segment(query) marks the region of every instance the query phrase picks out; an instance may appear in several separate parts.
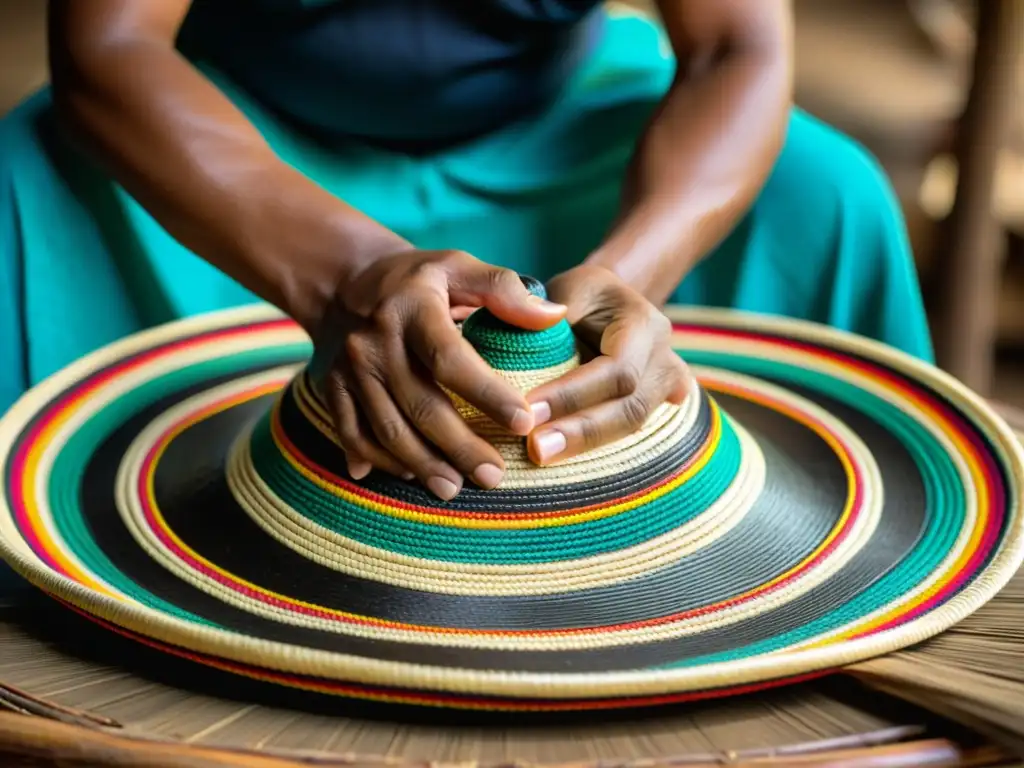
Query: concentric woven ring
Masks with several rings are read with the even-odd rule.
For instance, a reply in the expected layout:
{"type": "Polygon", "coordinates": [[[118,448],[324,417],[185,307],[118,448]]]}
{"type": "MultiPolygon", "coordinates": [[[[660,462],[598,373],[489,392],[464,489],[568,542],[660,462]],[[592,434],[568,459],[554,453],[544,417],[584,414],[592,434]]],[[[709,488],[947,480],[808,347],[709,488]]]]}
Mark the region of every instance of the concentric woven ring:
{"type": "MultiPolygon", "coordinates": [[[[413,484],[373,476],[361,485],[346,477],[316,392],[300,373],[309,345],[297,327],[261,306],[187,320],[131,337],[85,358],[32,390],[0,422],[0,554],[34,584],[94,620],[175,654],[278,684],[380,700],[458,707],[513,709],[609,708],[718,696],[793,681],[918,642],[945,629],[983,604],[1015,573],[1023,556],[1020,506],[1024,457],[1009,428],[977,397],[946,375],[881,345],[806,323],[713,310],[670,309],[675,344],[701,381],[682,408],[661,408],[640,435],[545,474],[523,461],[521,444],[463,406],[465,418],[502,448],[510,467],[508,484],[493,492],[467,490],[451,506],[438,503],[413,484]]],[[[571,367],[561,330],[546,341],[544,363],[516,370],[524,357],[504,351],[489,360],[513,381],[535,382],[571,367]]]]}

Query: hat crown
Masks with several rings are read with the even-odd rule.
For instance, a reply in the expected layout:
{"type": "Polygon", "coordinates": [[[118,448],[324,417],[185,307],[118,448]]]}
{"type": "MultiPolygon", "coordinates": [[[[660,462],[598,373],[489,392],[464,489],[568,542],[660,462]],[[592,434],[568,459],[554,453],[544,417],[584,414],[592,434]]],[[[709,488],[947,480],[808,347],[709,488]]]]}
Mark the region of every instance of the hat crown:
{"type": "MultiPolygon", "coordinates": [[[[462,334],[488,364],[520,389],[531,388],[561,375],[580,364],[575,336],[569,323],[563,319],[550,328],[538,331],[523,329],[502,321],[485,308],[475,311],[462,325],[462,334]]],[[[540,281],[528,276],[520,276],[529,293],[543,299],[547,298],[544,286],[540,281]]]]}

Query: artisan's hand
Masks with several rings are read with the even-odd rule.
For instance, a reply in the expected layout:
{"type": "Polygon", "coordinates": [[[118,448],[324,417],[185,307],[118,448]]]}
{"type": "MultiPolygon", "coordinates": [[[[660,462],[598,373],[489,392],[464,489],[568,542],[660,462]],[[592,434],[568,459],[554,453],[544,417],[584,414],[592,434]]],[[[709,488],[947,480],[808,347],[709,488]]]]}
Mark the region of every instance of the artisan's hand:
{"type": "Polygon", "coordinates": [[[462,336],[452,317],[453,307],[487,307],[498,319],[523,328],[542,331],[564,318],[566,308],[531,296],[514,272],[493,267],[457,251],[419,251],[410,249],[373,260],[367,268],[340,286],[321,326],[313,368],[336,419],[338,432],[353,478],[360,479],[375,467],[400,476],[417,477],[437,496],[448,501],[461,490],[464,476],[484,488],[492,488],[501,481],[505,467],[498,451],[469,428],[439,384],[468,401],[509,431],[526,436],[535,423],[525,398],[491,369],[462,336]]]}
{"type": "Polygon", "coordinates": [[[654,305],[611,272],[600,267],[582,265],[558,276],[548,285],[548,297],[567,306],[569,320],[579,338],[599,354],[574,371],[527,394],[538,424],[528,439],[529,455],[539,465],[556,462],[620,439],[640,429],[654,409],[666,402],[680,403],[685,399],[690,379],[687,367],[670,346],[671,323],[654,305]]]}

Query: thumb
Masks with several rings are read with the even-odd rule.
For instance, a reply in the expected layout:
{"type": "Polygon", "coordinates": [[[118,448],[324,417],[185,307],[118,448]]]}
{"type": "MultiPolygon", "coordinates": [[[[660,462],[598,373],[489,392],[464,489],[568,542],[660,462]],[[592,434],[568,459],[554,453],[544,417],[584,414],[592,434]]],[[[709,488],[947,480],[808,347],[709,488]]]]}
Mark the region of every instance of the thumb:
{"type": "Polygon", "coordinates": [[[487,266],[473,274],[465,276],[458,284],[450,286],[451,303],[470,303],[486,308],[497,318],[511,325],[528,330],[540,331],[552,327],[566,317],[567,308],[563,305],[548,301],[542,295],[544,286],[531,278],[522,278],[511,270],[487,266]]]}

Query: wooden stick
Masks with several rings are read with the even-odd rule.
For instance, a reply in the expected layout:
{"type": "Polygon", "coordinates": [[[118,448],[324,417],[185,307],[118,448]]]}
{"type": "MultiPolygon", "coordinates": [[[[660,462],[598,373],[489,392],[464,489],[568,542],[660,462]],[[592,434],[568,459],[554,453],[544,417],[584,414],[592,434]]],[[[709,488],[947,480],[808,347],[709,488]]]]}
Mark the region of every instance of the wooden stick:
{"type": "MultiPolygon", "coordinates": [[[[241,750],[231,750],[146,739],[103,729],[89,729],[37,717],[0,713],[0,764],[7,765],[2,759],[45,761],[66,768],[105,766],[131,766],[139,768],[307,768],[314,766],[341,768],[381,768],[388,765],[422,766],[426,763],[351,756],[290,758],[241,750]]],[[[813,768],[832,766],[847,768],[874,768],[878,766],[992,766],[1003,754],[989,748],[965,752],[947,739],[931,740],[795,754],[784,749],[774,754],[737,753],[708,756],[646,759],[632,762],[634,768],[698,766],[770,766],[789,765],[813,768]]],[[[608,768],[608,764],[595,762],[590,768],[608,768]]],[[[563,768],[587,768],[582,763],[563,768]]],[[[440,768],[441,763],[431,762],[432,768],[440,768]]]]}
{"type": "MultiPolygon", "coordinates": [[[[302,761],[259,754],[255,752],[226,750],[173,742],[150,740],[102,730],[88,729],[42,718],[0,713],[0,765],[9,764],[4,760],[27,759],[43,760],[62,767],[129,766],[136,768],[292,768],[312,765],[314,761],[302,761]]],[[[314,764],[357,768],[361,764],[343,760],[328,762],[318,761],[314,764]]]]}
{"type": "Polygon", "coordinates": [[[12,709],[20,710],[26,713],[46,717],[68,723],[87,726],[92,725],[99,725],[109,727],[120,727],[119,723],[110,718],[58,704],[32,695],[12,685],[0,683],[0,704],[12,709]]]}

